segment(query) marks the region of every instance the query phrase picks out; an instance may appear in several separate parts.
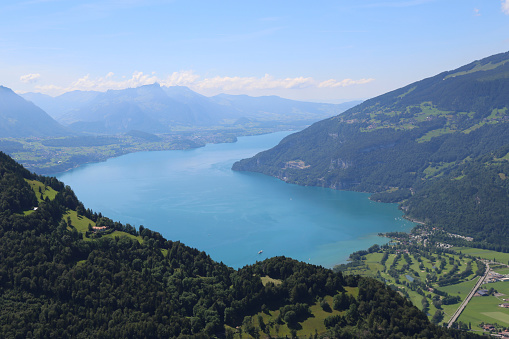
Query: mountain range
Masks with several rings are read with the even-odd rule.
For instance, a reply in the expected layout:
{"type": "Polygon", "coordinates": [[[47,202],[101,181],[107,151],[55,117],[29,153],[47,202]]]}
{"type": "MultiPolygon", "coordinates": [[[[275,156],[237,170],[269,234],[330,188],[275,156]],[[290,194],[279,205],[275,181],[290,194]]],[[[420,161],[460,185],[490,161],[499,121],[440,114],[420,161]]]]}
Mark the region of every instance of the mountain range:
{"type": "Polygon", "coordinates": [[[493,246],[497,249],[509,250],[509,208],[509,165],[509,52],[495,55],[414,83],[366,101],[341,114],[316,123],[302,131],[286,137],[276,147],[234,164],[233,170],[261,172],[292,183],[375,193],[371,199],[388,202],[400,202],[407,216],[464,235],[473,236],[478,246],[493,246]]]}
{"type": "Polygon", "coordinates": [[[4,138],[9,137],[37,137],[60,136],[70,135],[72,132],[58,123],[40,108],[24,99],[8,88],[0,86],[0,137],[4,138]]]}
{"type": "Polygon", "coordinates": [[[251,97],[244,95],[229,95],[223,94],[212,97],[206,97],[195,92],[186,87],[175,86],[167,87],[154,84],[120,90],[110,90],[106,92],[84,91],[73,91],[54,97],[37,93],[21,94],[24,98],[31,101],[45,110],[55,119],[73,131],[97,134],[120,134],[134,129],[152,133],[166,133],[176,128],[182,128],[212,126],[230,126],[255,122],[274,125],[283,122],[298,122],[303,125],[340,113],[359,102],[340,104],[320,104],[285,99],[274,96],[262,97],[251,97]]]}

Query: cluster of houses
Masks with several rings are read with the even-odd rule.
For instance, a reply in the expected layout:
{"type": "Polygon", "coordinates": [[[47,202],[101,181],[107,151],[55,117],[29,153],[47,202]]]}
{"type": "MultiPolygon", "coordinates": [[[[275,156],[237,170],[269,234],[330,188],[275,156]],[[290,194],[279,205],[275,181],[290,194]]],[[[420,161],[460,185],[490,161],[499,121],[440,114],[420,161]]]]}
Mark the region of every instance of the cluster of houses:
{"type": "MultiPolygon", "coordinates": [[[[491,336],[494,337],[505,338],[509,338],[509,330],[507,329],[496,333],[492,333],[491,336]]],[[[490,324],[485,324],[487,325],[483,325],[482,328],[485,332],[495,332],[497,329],[494,325],[490,324]]]]}
{"type": "Polygon", "coordinates": [[[502,331],[498,333],[499,337],[505,338],[509,338],[509,331],[507,330],[503,330],[505,331],[502,331]]]}
{"type": "Polygon", "coordinates": [[[471,237],[462,236],[457,234],[447,233],[450,237],[463,239],[470,242],[473,241],[473,238],[471,237]]]}
{"type": "Polygon", "coordinates": [[[484,282],[487,283],[492,283],[502,281],[509,281],[509,277],[506,275],[501,274],[493,271],[490,271],[484,282]]]}
{"type": "MultiPolygon", "coordinates": [[[[428,244],[428,238],[437,232],[442,230],[435,227],[431,228],[422,228],[416,231],[419,233],[412,233],[407,236],[409,237],[405,239],[401,239],[395,238],[403,244],[421,243],[425,246],[429,245],[428,244]]],[[[448,237],[462,239],[470,242],[473,241],[473,238],[451,233],[446,233],[448,237]]],[[[453,245],[445,243],[436,243],[436,247],[447,249],[453,247],[453,245]]]]}
{"type": "Polygon", "coordinates": [[[440,248],[448,249],[453,247],[453,245],[444,243],[437,243],[436,246],[440,248]]]}
{"type": "MultiPolygon", "coordinates": [[[[509,332],[508,330],[504,330],[497,333],[492,333],[491,336],[494,337],[505,338],[509,338],[509,332]]],[[[498,329],[493,325],[489,324],[487,324],[483,326],[482,327],[485,332],[494,332],[498,329]]]]}

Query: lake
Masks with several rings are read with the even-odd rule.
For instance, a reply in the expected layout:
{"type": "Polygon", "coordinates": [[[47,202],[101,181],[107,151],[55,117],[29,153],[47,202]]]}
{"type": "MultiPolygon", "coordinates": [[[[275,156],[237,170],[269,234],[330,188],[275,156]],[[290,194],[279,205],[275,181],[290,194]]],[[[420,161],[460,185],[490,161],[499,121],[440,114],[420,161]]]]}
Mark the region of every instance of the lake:
{"type": "Polygon", "coordinates": [[[238,138],[237,143],[210,144],[202,148],[182,151],[165,151],[132,153],[100,163],[88,164],[55,176],[73,189],[85,206],[114,220],[137,226],[142,225],[161,234],[169,240],[178,241],[206,252],[215,260],[236,268],[270,257],[282,255],[310,263],[330,267],[345,262],[351,252],[368,248],[374,244],[384,244],[388,240],[377,236],[378,232],[399,231],[408,231],[415,225],[404,219],[396,204],[385,204],[369,201],[369,194],[287,184],[275,178],[255,173],[235,172],[230,169],[234,162],[275,146],[289,131],[270,134],[238,138]]]}

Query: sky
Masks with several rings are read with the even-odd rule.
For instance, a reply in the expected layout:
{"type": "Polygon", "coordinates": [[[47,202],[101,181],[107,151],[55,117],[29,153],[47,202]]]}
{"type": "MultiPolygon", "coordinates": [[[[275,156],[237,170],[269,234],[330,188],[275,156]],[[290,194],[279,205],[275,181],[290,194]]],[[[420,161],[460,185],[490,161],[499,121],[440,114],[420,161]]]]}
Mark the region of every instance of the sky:
{"type": "Polygon", "coordinates": [[[199,93],[209,96],[220,94],[275,95],[296,100],[337,103],[373,97],[417,81],[494,54],[509,51],[509,0],[334,0],[330,1],[272,0],[245,1],[177,0],[13,0],[0,2],[0,84],[21,93],[38,92],[55,96],[73,90],[89,90],[102,91],[135,87],[156,82],[166,86],[186,86],[199,93]]]}

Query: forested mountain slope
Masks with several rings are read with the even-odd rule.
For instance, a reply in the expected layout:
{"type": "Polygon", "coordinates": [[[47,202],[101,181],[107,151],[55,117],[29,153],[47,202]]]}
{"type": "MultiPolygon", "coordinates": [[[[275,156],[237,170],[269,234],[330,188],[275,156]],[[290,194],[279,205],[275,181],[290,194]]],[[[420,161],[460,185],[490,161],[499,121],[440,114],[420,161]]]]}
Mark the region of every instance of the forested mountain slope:
{"type": "Polygon", "coordinates": [[[291,183],[360,191],[375,192],[373,199],[388,202],[407,200],[403,206],[408,215],[465,235],[471,235],[478,241],[504,247],[509,243],[509,233],[498,234],[509,227],[507,171],[509,136],[509,51],[477,61],[452,71],[442,73],[366,101],[340,115],[321,121],[298,133],[288,136],[272,149],[234,164],[233,169],[259,172],[274,176],[291,183]]]}
{"type": "Polygon", "coordinates": [[[110,338],[233,337],[235,330],[255,338],[265,334],[275,336],[285,332],[294,335],[322,334],[335,337],[347,336],[379,338],[405,337],[468,338],[471,334],[448,330],[431,325],[426,316],[397,293],[373,279],[342,275],[323,268],[302,263],[284,257],[274,258],[236,270],[211,260],[207,254],[179,243],[164,239],[161,235],[141,226],[138,230],[129,225],[123,225],[85,208],[69,187],[55,179],[33,175],[0,151],[0,333],[2,338],[110,338]],[[325,318],[314,328],[300,326],[316,315],[325,318]],[[311,306],[321,304],[320,311],[311,306]],[[332,305],[325,300],[334,300],[332,305]],[[92,227],[107,228],[98,230],[92,227]]]}

